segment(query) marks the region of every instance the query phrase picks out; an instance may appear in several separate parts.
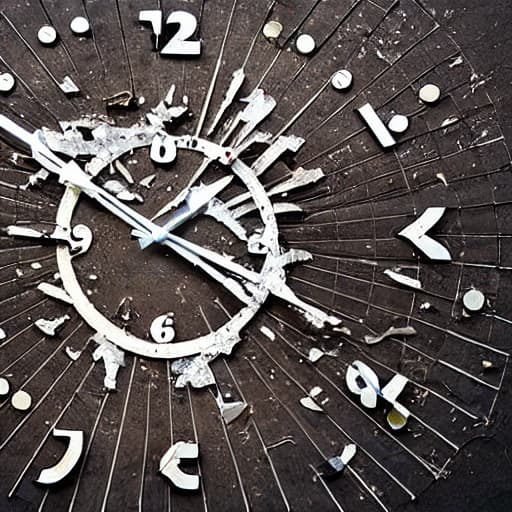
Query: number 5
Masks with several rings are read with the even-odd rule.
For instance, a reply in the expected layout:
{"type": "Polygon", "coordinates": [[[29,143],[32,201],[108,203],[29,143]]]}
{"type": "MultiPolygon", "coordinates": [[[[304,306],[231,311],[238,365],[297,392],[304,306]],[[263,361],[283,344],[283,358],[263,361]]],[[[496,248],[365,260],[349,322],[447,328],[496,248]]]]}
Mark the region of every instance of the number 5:
{"type": "Polygon", "coordinates": [[[168,17],[166,21],[166,25],[173,24],[179,24],[179,28],[177,32],[165,46],[161,51],[161,54],[166,55],[201,55],[201,41],[189,41],[188,39],[194,35],[197,27],[197,20],[195,16],[185,11],[173,11],[168,17]]]}

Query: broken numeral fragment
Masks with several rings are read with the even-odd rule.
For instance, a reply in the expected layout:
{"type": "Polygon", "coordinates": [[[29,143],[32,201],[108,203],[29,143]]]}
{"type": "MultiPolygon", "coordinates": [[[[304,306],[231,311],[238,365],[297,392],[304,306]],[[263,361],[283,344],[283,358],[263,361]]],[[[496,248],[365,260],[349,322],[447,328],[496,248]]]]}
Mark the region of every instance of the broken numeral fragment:
{"type": "Polygon", "coordinates": [[[356,360],[347,368],[346,377],[346,382],[347,386],[352,393],[360,396],[361,403],[364,407],[374,409],[377,405],[378,396],[382,398],[393,407],[387,414],[387,421],[389,426],[394,430],[399,430],[405,426],[410,415],[409,409],[397,402],[397,398],[406,386],[408,379],[400,374],[396,374],[381,390],[378,376],[369,366],[362,362],[356,360]]]}
{"type": "MultiPolygon", "coordinates": [[[[166,21],[166,25],[178,25],[177,31],[160,51],[160,55],[172,55],[199,56],[201,53],[201,40],[190,40],[194,35],[198,25],[197,18],[192,14],[183,10],[179,10],[170,13],[166,21]]],[[[162,34],[162,20],[163,14],[161,10],[144,10],[139,12],[139,22],[150,22],[155,40],[155,49],[159,50],[159,40],[162,34]]]]}
{"type": "Polygon", "coordinates": [[[53,466],[45,469],[40,472],[37,483],[49,485],[57,483],[64,479],[73,469],[79,460],[82,453],[84,440],[84,435],[83,431],[77,430],[63,430],[54,428],[52,433],[54,437],[69,438],[67,449],[61,459],[53,466]]]}
{"type": "Polygon", "coordinates": [[[328,479],[336,477],[340,475],[348,464],[352,459],[355,455],[357,449],[355,444],[350,444],[345,446],[341,455],[332,457],[330,458],[317,468],[318,473],[322,476],[322,478],[328,479]]]}
{"type": "Polygon", "coordinates": [[[381,146],[385,149],[392,147],[396,144],[396,142],[392,135],[373,108],[368,102],[357,110],[364,121],[381,146]]]}
{"type": "Polygon", "coordinates": [[[426,234],[431,229],[438,223],[446,211],[446,207],[431,207],[426,209],[422,215],[411,224],[399,232],[398,236],[408,240],[418,249],[431,260],[438,261],[451,261],[452,259],[449,251],[441,244],[426,234]]]}
{"type": "Polygon", "coordinates": [[[199,456],[199,449],[198,444],[179,441],[171,446],[168,450],[162,457],[160,461],[159,471],[170,480],[173,485],[180,489],[190,491],[198,491],[200,480],[198,475],[193,475],[183,472],[179,466],[182,459],[197,460],[199,456]]]}

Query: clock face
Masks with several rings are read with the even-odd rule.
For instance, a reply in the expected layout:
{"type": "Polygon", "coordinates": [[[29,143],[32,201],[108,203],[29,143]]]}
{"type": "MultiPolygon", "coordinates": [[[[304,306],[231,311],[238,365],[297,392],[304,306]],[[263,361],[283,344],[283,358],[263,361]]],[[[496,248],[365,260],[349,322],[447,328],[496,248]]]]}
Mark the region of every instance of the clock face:
{"type": "Polygon", "coordinates": [[[432,13],[417,1],[292,2],[225,0],[173,2],[69,1],[66,8],[47,0],[35,5],[5,5],[0,15],[0,31],[5,44],[0,57],[1,212],[0,263],[0,456],[9,475],[0,482],[0,503],[31,510],[396,510],[450,472],[450,462],[470,439],[489,433],[508,366],[507,317],[502,301],[503,275],[508,269],[503,223],[507,215],[508,152],[484,83],[432,13]]]}

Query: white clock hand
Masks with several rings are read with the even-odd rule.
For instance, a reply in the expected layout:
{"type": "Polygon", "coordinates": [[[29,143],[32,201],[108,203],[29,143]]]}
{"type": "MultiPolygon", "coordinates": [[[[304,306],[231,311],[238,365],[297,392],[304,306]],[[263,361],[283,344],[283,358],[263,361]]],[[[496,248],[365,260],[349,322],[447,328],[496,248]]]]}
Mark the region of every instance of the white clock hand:
{"type": "MultiPolygon", "coordinates": [[[[33,158],[49,171],[57,175],[61,183],[71,184],[99,203],[112,213],[136,230],[137,234],[142,233],[143,237],[151,236],[151,233],[157,232],[162,228],[117,199],[91,181],[91,177],[82,170],[75,161],[64,162],[42,143],[37,132],[31,133],[21,127],[5,116],[0,114],[0,127],[31,148],[33,158]]],[[[210,250],[201,247],[168,232],[166,239],[161,243],[183,256],[196,266],[198,260],[194,255],[206,259],[236,275],[252,282],[259,282],[258,274],[210,250]]]]}
{"type": "Polygon", "coordinates": [[[195,188],[189,190],[183,206],[177,210],[159,230],[150,237],[139,238],[139,244],[143,250],[154,242],[160,243],[166,239],[169,232],[175,229],[206,207],[208,203],[230,184],[234,176],[226,176],[209,185],[195,188]]]}

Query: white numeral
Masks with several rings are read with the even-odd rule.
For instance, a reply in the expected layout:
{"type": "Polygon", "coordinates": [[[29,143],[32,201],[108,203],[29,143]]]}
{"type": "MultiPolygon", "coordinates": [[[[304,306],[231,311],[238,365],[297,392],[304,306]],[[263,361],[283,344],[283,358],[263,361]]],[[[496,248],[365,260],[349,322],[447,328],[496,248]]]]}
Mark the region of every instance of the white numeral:
{"type": "Polygon", "coordinates": [[[166,55],[201,55],[201,41],[189,41],[188,39],[194,35],[197,27],[197,20],[195,16],[185,11],[174,11],[167,18],[166,24],[179,24],[179,28],[178,31],[165,46],[160,53],[166,55]]]}

